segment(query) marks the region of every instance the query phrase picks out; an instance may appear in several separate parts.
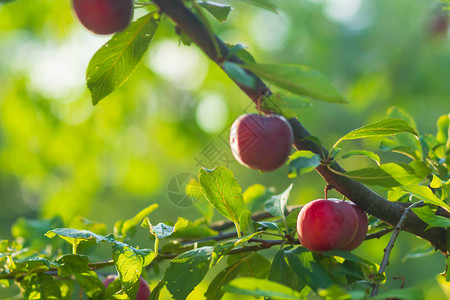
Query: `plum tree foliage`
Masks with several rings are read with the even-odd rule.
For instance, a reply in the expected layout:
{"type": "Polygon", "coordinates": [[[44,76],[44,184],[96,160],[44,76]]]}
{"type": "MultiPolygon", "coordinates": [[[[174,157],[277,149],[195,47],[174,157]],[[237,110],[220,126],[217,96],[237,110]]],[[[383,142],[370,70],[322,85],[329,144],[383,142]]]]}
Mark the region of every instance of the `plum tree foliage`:
{"type": "MultiPolygon", "coordinates": [[[[423,291],[411,286],[377,292],[386,285],[385,268],[399,231],[406,231],[429,242],[434,249],[448,255],[450,168],[450,114],[443,114],[437,122],[437,135],[419,134],[411,117],[401,109],[391,107],[385,119],[356,129],[343,136],[327,151],[319,138],[311,135],[301,124],[296,112],[308,100],[317,100],[332,103],[345,103],[346,99],[327,77],[307,66],[256,63],[251,54],[240,45],[227,44],[214,33],[210,22],[213,17],[220,22],[226,21],[231,10],[229,5],[207,1],[156,0],[149,2],[133,2],[129,0],[73,0],[73,8],[79,20],[88,29],[97,34],[115,34],[91,59],[86,75],[87,86],[91,93],[94,105],[119,88],[131,75],[149,46],[161,22],[174,22],[181,42],[196,45],[210,59],[218,65],[249,98],[242,101],[253,101],[258,113],[238,116],[231,133],[230,142],[234,156],[243,165],[266,172],[275,170],[287,162],[289,169],[288,177],[297,177],[316,170],[324,179],[325,190],[334,189],[355,204],[340,200],[323,199],[312,201],[302,207],[288,205],[292,185],[278,196],[258,184],[244,192],[230,169],[220,166],[214,169],[200,168],[198,178],[190,178],[187,195],[220,213],[224,220],[212,224],[207,218],[192,221],[180,217],[176,223],[162,222],[155,225],[150,223],[158,209],[154,203],[130,219],[117,221],[111,234],[100,233],[95,223],[86,222],[82,229],[70,228],[58,218],[51,220],[18,220],[13,229],[14,239],[0,241],[0,283],[4,288],[17,284],[24,299],[69,299],[73,295],[84,295],[90,299],[158,299],[162,293],[170,293],[174,299],[187,299],[198,285],[206,285],[205,299],[220,299],[226,294],[246,295],[279,299],[305,299],[312,295],[329,299],[382,299],[386,298],[423,299],[423,291]],[[410,161],[382,163],[377,153],[357,148],[345,153],[338,147],[344,141],[379,137],[381,151],[404,154],[410,161]],[[383,236],[393,232],[382,262],[375,262],[350,252],[366,240],[383,236]],[[355,156],[362,156],[375,162],[373,166],[346,171],[337,162],[355,156]],[[154,247],[141,248],[129,242],[138,230],[147,230],[154,247]],[[110,259],[99,261],[95,251],[100,243],[111,250],[110,259]],[[377,194],[367,186],[378,186],[390,191],[388,200],[377,194]],[[142,8],[145,13],[130,23],[135,8],[142,8]],[[252,211],[253,201],[264,207],[265,212],[252,211]],[[265,82],[280,88],[274,93],[265,82]],[[151,272],[158,280],[148,280],[151,272]],[[205,279],[208,273],[216,276],[205,279]]],[[[248,0],[244,2],[276,13],[275,2],[264,0],[248,0]]],[[[448,287],[449,276],[444,272],[440,280],[448,287]]]]}

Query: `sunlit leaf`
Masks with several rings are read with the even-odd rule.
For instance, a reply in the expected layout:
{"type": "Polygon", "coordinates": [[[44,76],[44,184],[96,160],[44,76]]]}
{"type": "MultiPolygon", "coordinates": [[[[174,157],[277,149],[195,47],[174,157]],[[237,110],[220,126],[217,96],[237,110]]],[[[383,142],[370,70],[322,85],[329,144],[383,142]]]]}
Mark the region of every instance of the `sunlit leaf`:
{"type": "Polygon", "coordinates": [[[203,192],[210,204],[214,206],[221,214],[233,222],[238,226],[241,219],[241,217],[245,210],[241,188],[234,177],[232,171],[224,167],[219,167],[213,170],[200,169],[199,176],[199,181],[203,192]]]}
{"type": "Polygon", "coordinates": [[[380,137],[402,133],[409,133],[418,136],[418,134],[406,121],[398,119],[384,119],[384,120],[368,125],[359,128],[352,131],[348,133],[342,137],[336,142],[332,148],[336,148],[339,143],[346,140],[351,140],[364,138],[375,137],[380,137]]]}
{"type": "Polygon", "coordinates": [[[424,203],[427,203],[437,205],[442,207],[446,209],[450,212],[450,207],[435,195],[434,195],[432,191],[429,187],[421,185],[415,185],[411,186],[403,186],[398,188],[401,189],[413,195],[419,199],[424,201],[424,203]]]}
{"type": "Polygon", "coordinates": [[[130,289],[139,279],[141,275],[142,269],[144,267],[151,263],[155,257],[154,251],[147,249],[137,249],[124,243],[116,242],[113,247],[112,257],[116,266],[116,268],[119,274],[119,278],[125,290],[130,289]]]}
{"type": "Polygon", "coordinates": [[[435,211],[431,210],[431,208],[427,206],[422,206],[424,207],[418,207],[412,208],[413,212],[421,219],[425,222],[431,226],[428,227],[439,227],[446,228],[450,227],[450,218],[449,218],[435,214],[435,211]]]}
{"type": "Polygon", "coordinates": [[[96,234],[87,230],[79,230],[71,228],[57,228],[49,231],[45,234],[47,237],[52,238],[58,236],[62,238],[72,244],[76,244],[81,240],[87,241],[92,239],[96,241],[97,243],[102,242],[108,242],[110,243],[115,241],[113,235],[104,236],[96,234]]]}
{"type": "Polygon", "coordinates": [[[418,161],[414,161],[409,164],[395,163],[387,163],[374,168],[366,168],[345,172],[339,172],[330,168],[334,172],[338,174],[355,180],[368,185],[376,185],[384,187],[389,187],[406,186],[419,184],[431,171],[426,165],[418,161]]]}

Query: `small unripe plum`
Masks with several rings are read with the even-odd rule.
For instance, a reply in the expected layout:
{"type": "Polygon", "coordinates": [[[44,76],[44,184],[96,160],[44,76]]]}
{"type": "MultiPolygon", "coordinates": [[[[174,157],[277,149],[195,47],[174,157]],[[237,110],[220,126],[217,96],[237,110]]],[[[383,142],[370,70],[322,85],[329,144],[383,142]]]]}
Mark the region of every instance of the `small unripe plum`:
{"type": "Polygon", "coordinates": [[[356,235],[358,228],[358,216],[355,210],[349,203],[336,199],[318,199],[308,203],[301,209],[297,221],[297,230],[300,241],[303,246],[312,251],[325,251],[341,249],[350,243],[356,235]]]}
{"type": "MultiPolygon", "coordinates": [[[[149,297],[151,292],[148,284],[145,280],[144,278],[140,277],[138,291],[136,295],[136,300],[147,300],[149,297]]],[[[105,288],[112,282],[116,279],[117,279],[117,275],[108,275],[103,281],[105,288]]]]}
{"type": "Polygon", "coordinates": [[[346,250],[351,251],[355,249],[365,240],[368,229],[368,220],[367,216],[364,211],[357,206],[353,204],[351,204],[352,208],[354,209],[357,214],[358,218],[358,229],[354,238],[345,246],[342,249],[346,250]]]}
{"type": "Polygon", "coordinates": [[[72,0],[73,8],[81,24],[89,30],[97,34],[111,34],[125,29],[132,20],[133,12],[133,0],[72,0]]]}
{"type": "Polygon", "coordinates": [[[277,169],[285,163],[290,153],[293,141],[293,132],[291,127],[287,120],[283,117],[278,115],[270,115],[266,116],[255,114],[245,114],[236,119],[232,125],[230,133],[230,144],[233,155],[239,163],[247,167],[263,171],[271,171],[277,169]]]}

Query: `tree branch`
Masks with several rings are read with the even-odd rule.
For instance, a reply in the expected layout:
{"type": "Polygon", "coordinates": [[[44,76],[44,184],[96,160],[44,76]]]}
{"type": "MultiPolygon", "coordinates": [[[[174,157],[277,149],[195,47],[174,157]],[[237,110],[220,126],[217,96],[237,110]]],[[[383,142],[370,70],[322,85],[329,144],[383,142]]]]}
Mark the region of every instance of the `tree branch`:
{"type": "MultiPolygon", "coordinates": [[[[420,201],[413,204],[408,207],[404,212],[398,223],[395,228],[387,245],[385,249],[384,250],[384,255],[379,269],[378,274],[383,274],[386,268],[389,263],[389,258],[392,250],[394,246],[395,242],[407,219],[412,208],[419,206],[423,204],[423,201],[420,201]]],[[[372,291],[371,295],[372,297],[376,296],[378,292],[379,286],[378,284],[375,284],[372,291]]]]}
{"type": "MultiPolygon", "coordinates": [[[[404,213],[405,209],[402,204],[395,202],[391,202],[377,194],[362,184],[343,176],[334,173],[325,165],[321,165],[316,169],[329,185],[333,186],[338,191],[368,213],[392,225],[397,224],[404,213]]],[[[215,36],[214,37],[220,50],[220,54],[216,52],[212,38],[209,33],[207,27],[201,22],[197,16],[193,13],[179,0],[154,0],[154,3],[160,8],[162,13],[164,13],[172,19],[182,31],[186,33],[201,50],[212,60],[221,67],[225,60],[240,64],[244,63],[235,55],[230,55],[228,47],[219,37],[215,36]]],[[[408,218],[403,226],[404,230],[426,239],[436,248],[446,254],[446,236],[445,231],[441,228],[435,228],[425,231],[427,224],[414,215],[408,218]]],[[[319,146],[305,139],[307,137],[311,135],[296,118],[289,120],[294,132],[294,147],[299,150],[309,150],[320,155],[323,159],[327,155],[327,151],[319,146]]],[[[261,79],[250,72],[245,71],[256,79],[256,88],[249,88],[241,85],[235,81],[235,82],[248,97],[258,105],[263,96],[272,94],[270,90],[261,79]]],[[[341,172],[346,172],[337,163],[333,163],[330,167],[341,172]]]]}

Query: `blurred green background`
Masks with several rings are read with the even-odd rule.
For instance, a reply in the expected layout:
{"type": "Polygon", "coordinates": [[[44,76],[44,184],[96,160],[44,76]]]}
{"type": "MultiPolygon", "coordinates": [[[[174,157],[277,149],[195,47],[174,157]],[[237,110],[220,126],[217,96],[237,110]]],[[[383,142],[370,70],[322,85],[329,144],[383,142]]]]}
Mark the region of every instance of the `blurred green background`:
{"type": "MultiPolygon", "coordinates": [[[[153,202],[161,207],[151,215],[152,222],[174,221],[180,216],[193,220],[201,216],[195,208],[176,205],[168,197],[168,183],[180,173],[197,174],[200,165],[213,166],[224,165],[232,169],[243,189],[255,183],[274,187],[280,193],[293,181],[294,187],[289,204],[302,204],[323,195],[324,181],[314,172],[296,179],[287,179],[287,167],[265,174],[242,167],[233,158],[227,143],[228,127],[239,114],[256,111],[247,97],[212,63],[194,46],[184,47],[174,33],[174,26],[168,19],[162,22],[143,61],[129,80],[117,91],[93,107],[85,83],[84,74],[90,58],[109,38],[93,35],[80,26],[72,14],[69,0],[17,0],[0,6],[0,238],[11,238],[11,225],[20,217],[39,218],[62,217],[66,225],[77,215],[106,224],[110,233],[115,220],[129,218],[153,202]]],[[[413,0],[284,0],[276,1],[280,13],[276,14],[236,1],[219,1],[234,6],[227,22],[220,24],[210,19],[215,30],[226,42],[245,44],[258,62],[304,64],[322,72],[336,84],[350,102],[346,106],[316,102],[312,106],[299,112],[299,120],[328,147],[350,130],[383,118],[389,106],[397,106],[412,114],[421,133],[436,133],[435,123],[439,116],[450,111],[450,44],[447,15],[437,1],[413,0]]],[[[404,276],[407,286],[418,285],[426,288],[427,299],[444,299],[434,277],[444,270],[444,256],[438,253],[418,259],[402,261],[402,257],[410,250],[425,243],[403,232],[392,254],[388,270],[389,286],[399,287],[402,280],[391,280],[393,276],[404,276]]],[[[388,237],[364,243],[356,252],[379,263],[388,237]]],[[[343,148],[377,150],[379,139],[345,143],[343,148]]],[[[355,159],[343,163],[349,169],[365,166],[367,161],[355,159]]],[[[146,233],[142,230],[135,243],[149,247],[146,233]]],[[[405,160],[401,156],[382,154],[382,162],[405,160]]],[[[145,9],[136,9],[135,17],[145,14],[145,9]]]]}

